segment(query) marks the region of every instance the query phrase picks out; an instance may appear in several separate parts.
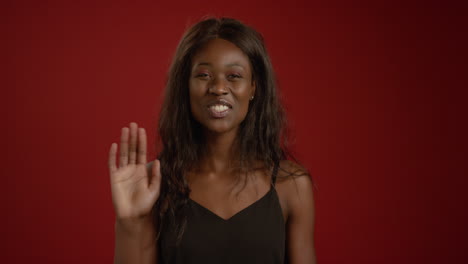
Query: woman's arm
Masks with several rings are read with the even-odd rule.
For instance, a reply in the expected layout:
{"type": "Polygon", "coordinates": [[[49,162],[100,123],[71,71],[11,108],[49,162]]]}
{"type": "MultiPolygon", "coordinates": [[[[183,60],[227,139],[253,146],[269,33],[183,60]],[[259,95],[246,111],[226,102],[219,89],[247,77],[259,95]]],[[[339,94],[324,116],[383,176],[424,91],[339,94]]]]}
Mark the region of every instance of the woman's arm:
{"type": "Polygon", "coordinates": [[[316,264],[316,258],[314,244],[314,217],[315,213],[312,181],[309,175],[304,175],[298,177],[293,180],[288,181],[288,206],[287,237],[287,247],[289,259],[289,263],[294,264],[316,264]]]}
{"type": "Polygon", "coordinates": [[[157,263],[157,251],[156,232],[152,218],[152,209],[154,205],[159,197],[161,180],[160,163],[158,160],[147,164],[146,150],[147,144],[146,131],[142,128],[138,129],[137,124],[132,122],[130,128],[122,127],[119,162],[117,167],[117,156],[118,144],[112,143],[109,153],[109,167],[111,184],[112,198],[116,217],[115,226],[115,244],[114,263],[125,264],[152,264],[157,263]]]}
{"type": "Polygon", "coordinates": [[[153,264],[157,263],[157,250],[156,231],[153,223],[150,218],[145,218],[141,219],[129,220],[116,219],[115,226],[115,248],[114,263],[117,264],[126,263],[153,264]]]}

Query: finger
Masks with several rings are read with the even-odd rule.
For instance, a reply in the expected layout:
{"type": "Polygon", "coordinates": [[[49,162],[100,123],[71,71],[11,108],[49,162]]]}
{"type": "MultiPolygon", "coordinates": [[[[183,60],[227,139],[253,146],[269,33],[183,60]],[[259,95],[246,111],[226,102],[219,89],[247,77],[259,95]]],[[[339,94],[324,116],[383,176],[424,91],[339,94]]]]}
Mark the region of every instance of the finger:
{"type": "Polygon", "coordinates": [[[152,174],[151,181],[149,185],[149,188],[151,192],[156,192],[160,189],[161,177],[160,165],[160,161],[156,159],[154,162],[152,169],[152,174]]]}
{"type": "Polygon", "coordinates": [[[120,153],[120,158],[119,167],[122,167],[127,166],[128,162],[128,144],[129,130],[127,127],[123,127],[121,133],[120,153]]]}
{"type": "Polygon", "coordinates": [[[147,161],[147,155],[146,157],[147,151],[147,140],[146,133],[144,128],[139,128],[138,131],[138,164],[141,164],[146,165],[147,161]]]}
{"type": "Polygon", "coordinates": [[[132,122],[131,124],[130,122],[130,134],[129,153],[129,164],[134,164],[136,163],[136,159],[137,153],[136,155],[137,143],[137,131],[138,127],[136,123],[132,122]]]}
{"type": "Polygon", "coordinates": [[[112,174],[117,170],[116,163],[117,143],[112,143],[109,153],[108,165],[109,167],[110,173],[112,174]]]}

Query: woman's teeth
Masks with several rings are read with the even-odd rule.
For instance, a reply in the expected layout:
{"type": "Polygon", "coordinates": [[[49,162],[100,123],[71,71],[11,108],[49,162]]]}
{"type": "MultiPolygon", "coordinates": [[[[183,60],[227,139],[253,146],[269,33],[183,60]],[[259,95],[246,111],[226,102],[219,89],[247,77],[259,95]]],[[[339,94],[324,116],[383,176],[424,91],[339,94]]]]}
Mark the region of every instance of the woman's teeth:
{"type": "Polygon", "coordinates": [[[211,106],[210,108],[215,111],[218,112],[222,112],[228,109],[228,107],[224,105],[213,105],[215,106],[211,106]]]}

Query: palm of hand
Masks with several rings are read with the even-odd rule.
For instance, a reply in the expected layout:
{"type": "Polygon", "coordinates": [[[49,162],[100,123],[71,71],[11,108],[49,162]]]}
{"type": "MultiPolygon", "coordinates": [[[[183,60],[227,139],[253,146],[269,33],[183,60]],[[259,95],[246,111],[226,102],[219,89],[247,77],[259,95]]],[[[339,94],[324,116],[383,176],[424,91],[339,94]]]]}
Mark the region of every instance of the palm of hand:
{"type": "Polygon", "coordinates": [[[138,127],[135,123],[130,123],[130,144],[128,144],[128,128],[122,128],[120,159],[120,165],[118,169],[115,164],[115,158],[117,150],[117,144],[112,144],[109,159],[109,165],[111,180],[111,188],[114,207],[117,218],[125,219],[145,217],[149,215],[152,207],[158,198],[160,191],[160,178],[159,160],[155,161],[149,173],[146,163],[146,133],[142,127],[138,132],[139,136],[137,140],[137,131],[138,127]]]}
{"type": "Polygon", "coordinates": [[[116,199],[113,201],[119,205],[114,207],[119,210],[121,210],[115,213],[122,218],[141,217],[142,212],[149,212],[154,204],[154,195],[148,187],[149,177],[145,165],[138,164],[138,165],[131,164],[116,172],[111,181],[112,191],[115,195],[116,199]]]}

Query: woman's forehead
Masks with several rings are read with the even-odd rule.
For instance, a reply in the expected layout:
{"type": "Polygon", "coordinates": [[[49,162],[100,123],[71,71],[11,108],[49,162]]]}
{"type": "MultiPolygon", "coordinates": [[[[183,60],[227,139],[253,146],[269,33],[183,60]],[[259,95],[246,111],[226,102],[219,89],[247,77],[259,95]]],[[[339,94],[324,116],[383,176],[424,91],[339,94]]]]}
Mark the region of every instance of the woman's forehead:
{"type": "Polygon", "coordinates": [[[217,38],[209,41],[196,52],[192,59],[192,64],[194,68],[202,66],[211,67],[238,67],[246,70],[250,69],[249,60],[248,56],[240,49],[234,44],[226,40],[217,38]]]}

